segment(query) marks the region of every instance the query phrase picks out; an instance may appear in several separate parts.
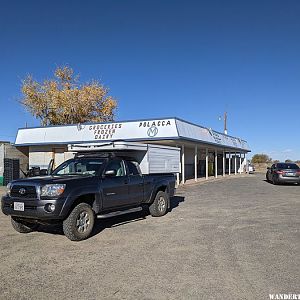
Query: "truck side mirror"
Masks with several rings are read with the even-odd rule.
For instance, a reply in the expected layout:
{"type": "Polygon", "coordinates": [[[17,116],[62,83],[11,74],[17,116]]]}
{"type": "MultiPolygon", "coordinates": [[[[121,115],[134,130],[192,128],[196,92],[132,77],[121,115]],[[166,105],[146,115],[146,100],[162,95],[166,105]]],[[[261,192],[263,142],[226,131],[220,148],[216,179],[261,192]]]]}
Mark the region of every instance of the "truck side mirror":
{"type": "Polygon", "coordinates": [[[117,175],[117,171],[113,169],[105,171],[104,175],[108,177],[113,177],[117,175]]]}
{"type": "Polygon", "coordinates": [[[267,170],[270,170],[272,168],[268,167],[267,166],[267,170]]]}

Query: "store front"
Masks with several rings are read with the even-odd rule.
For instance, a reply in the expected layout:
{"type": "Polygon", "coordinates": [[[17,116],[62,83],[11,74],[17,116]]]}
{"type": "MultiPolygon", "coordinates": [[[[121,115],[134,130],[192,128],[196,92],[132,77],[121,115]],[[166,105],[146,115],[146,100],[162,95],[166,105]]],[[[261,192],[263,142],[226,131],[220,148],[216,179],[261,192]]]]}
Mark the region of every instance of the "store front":
{"type": "Polygon", "coordinates": [[[29,155],[29,166],[34,167],[47,168],[49,161],[53,158],[56,166],[73,156],[72,152],[68,151],[68,145],[72,144],[91,143],[106,143],[118,140],[129,141],[179,147],[181,150],[180,174],[176,174],[178,183],[185,183],[186,180],[192,178],[196,181],[203,176],[205,178],[222,176],[241,173],[246,165],[246,154],[251,151],[246,141],[239,138],[223,134],[208,128],[201,126],[176,118],[165,118],[163,119],[154,119],[92,124],[84,124],[60,126],[54,126],[30,128],[23,128],[18,130],[15,146],[20,147],[27,147],[29,155]]]}

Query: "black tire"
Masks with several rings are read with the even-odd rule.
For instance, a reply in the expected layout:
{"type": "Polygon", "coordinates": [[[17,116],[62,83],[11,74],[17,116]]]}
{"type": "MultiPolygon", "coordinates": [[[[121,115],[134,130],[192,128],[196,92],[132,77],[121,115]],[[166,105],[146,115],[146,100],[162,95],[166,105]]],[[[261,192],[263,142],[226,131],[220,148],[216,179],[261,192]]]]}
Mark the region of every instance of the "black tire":
{"type": "Polygon", "coordinates": [[[273,176],[272,181],[274,185],[278,185],[279,183],[277,179],[276,180],[275,176],[273,176]]]}
{"type": "Polygon", "coordinates": [[[168,196],[165,192],[161,191],[159,191],[156,195],[154,200],[152,204],[149,207],[149,211],[152,217],[160,217],[166,214],[168,209],[168,203],[169,201],[168,196]]]}
{"type": "Polygon", "coordinates": [[[95,220],[95,216],[94,212],[91,207],[91,206],[86,203],[81,203],[74,207],[74,208],[69,215],[63,222],[63,231],[66,237],[72,241],[80,241],[88,238],[92,232],[95,220]]]}
{"type": "Polygon", "coordinates": [[[269,184],[270,182],[270,181],[268,177],[268,174],[266,174],[266,180],[269,184]]]}
{"type": "Polygon", "coordinates": [[[11,222],[12,226],[17,232],[22,233],[28,233],[32,232],[36,229],[38,225],[33,223],[28,223],[17,219],[13,217],[11,217],[11,222]]]}

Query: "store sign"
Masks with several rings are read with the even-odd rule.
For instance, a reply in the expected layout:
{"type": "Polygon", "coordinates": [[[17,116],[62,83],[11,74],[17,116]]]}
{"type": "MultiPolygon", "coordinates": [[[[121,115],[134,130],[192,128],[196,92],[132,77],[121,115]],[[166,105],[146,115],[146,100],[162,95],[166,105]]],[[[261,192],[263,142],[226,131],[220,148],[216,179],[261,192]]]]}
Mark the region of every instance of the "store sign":
{"type": "Polygon", "coordinates": [[[90,139],[91,137],[95,140],[111,140],[122,139],[143,138],[166,137],[170,135],[175,137],[177,134],[175,120],[155,120],[151,121],[125,122],[116,123],[98,124],[88,125],[82,128],[86,133],[86,138],[90,139]]]}
{"type": "Polygon", "coordinates": [[[34,128],[29,128],[19,129],[15,144],[18,145],[34,145],[82,143],[86,143],[98,141],[133,140],[152,140],[163,139],[184,138],[206,143],[213,144],[220,146],[227,146],[240,149],[249,149],[248,144],[240,139],[222,134],[213,130],[190,123],[182,120],[172,118],[170,119],[130,121],[126,122],[118,122],[91,124],[83,124],[64,126],[54,126],[34,128]]]}
{"type": "Polygon", "coordinates": [[[18,132],[16,144],[40,144],[80,142],[103,141],[119,140],[140,139],[176,137],[178,136],[175,121],[175,119],[165,119],[161,120],[141,121],[120,122],[92,124],[93,125],[84,124],[80,124],[80,126],[59,126],[35,128],[21,129],[18,132]]]}
{"type": "Polygon", "coordinates": [[[115,123],[111,124],[106,124],[90,125],[88,126],[88,130],[93,133],[95,141],[96,140],[110,140],[114,139],[114,136],[117,130],[120,130],[122,127],[122,123],[118,123],[114,124],[115,123]]]}

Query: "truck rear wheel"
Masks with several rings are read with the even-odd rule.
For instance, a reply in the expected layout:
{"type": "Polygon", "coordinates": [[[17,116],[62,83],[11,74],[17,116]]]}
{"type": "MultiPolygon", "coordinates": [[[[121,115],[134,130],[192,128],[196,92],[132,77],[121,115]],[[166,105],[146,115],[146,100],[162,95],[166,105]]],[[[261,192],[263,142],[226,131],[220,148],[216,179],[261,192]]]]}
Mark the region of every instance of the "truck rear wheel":
{"type": "Polygon", "coordinates": [[[161,191],[159,191],[156,195],[154,200],[152,204],[149,206],[149,210],[150,214],[154,217],[159,217],[164,215],[167,213],[168,205],[168,196],[165,192],[161,191]]]}
{"type": "Polygon", "coordinates": [[[28,233],[32,232],[37,228],[37,224],[32,223],[28,223],[20,220],[13,217],[11,217],[11,222],[12,226],[17,232],[22,233],[28,233]]]}
{"type": "Polygon", "coordinates": [[[63,232],[67,238],[73,241],[80,241],[85,239],[89,237],[93,229],[94,224],[95,220],[95,216],[94,212],[91,207],[91,206],[86,203],[81,203],[74,207],[74,208],[69,215],[63,222],[63,232]]]}

